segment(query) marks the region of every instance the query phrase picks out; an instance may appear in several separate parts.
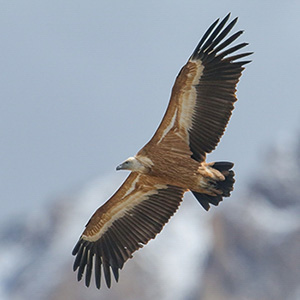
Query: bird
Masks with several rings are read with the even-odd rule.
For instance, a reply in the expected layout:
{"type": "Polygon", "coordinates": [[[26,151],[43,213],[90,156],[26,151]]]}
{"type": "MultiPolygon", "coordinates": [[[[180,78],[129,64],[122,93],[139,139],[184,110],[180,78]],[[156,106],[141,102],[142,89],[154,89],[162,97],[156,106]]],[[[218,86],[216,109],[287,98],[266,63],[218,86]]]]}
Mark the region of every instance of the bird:
{"type": "Polygon", "coordinates": [[[221,20],[217,19],[207,30],[186,63],[180,71],[173,86],[169,103],[160,125],[151,139],[137,154],[129,158],[115,168],[119,170],[129,170],[130,174],[121,186],[109,200],[96,210],[88,222],[72,253],[75,257],[73,268],[77,273],[78,282],[85,276],[85,285],[89,288],[93,272],[96,286],[100,290],[102,275],[109,289],[111,285],[113,276],[118,283],[119,272],[134,252],[145,245],[158,234],[177,210],[182,201],[184,193],[190,191],[206,211],[212,205],[217,206],[225,197],[229,197],[233,189],[234,179],[233,163],[225,161],[217,162],[206,162],[206,155],[216,148],[225,130],[237,100],[236,87],[245,65],[252,61],[242,59],[254,52],[241,53],[238,51],[249,44],[244,42],[235,45],[231,45],[244,32],[240,30],[227,37],[237,21],[237,17],[229,22],[230,12],[221,20]]]}

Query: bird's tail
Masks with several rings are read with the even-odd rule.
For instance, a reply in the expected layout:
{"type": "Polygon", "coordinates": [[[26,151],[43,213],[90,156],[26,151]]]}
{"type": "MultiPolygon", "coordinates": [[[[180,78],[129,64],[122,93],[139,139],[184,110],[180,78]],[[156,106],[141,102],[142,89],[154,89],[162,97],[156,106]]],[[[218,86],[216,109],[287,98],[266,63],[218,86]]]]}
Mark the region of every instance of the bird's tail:
{"type": "Polygon", "coordinates": [[[233,185],[235,181],[234,178],[234,172],[232,168],[234,164],[230,162],[217,162],[210,164],[210,167],[215,169],[222,173],[226,179],[222,181],[218,181],[214,182],[214,189],[215,189],[221,192],[219,195],[213,196],[207,194],[195,192],[196,191],[192,191],[193,194],[205,210],[209,210],[210,206],[210,204],[212,204],[216,206],[223,200],[223,197],[229,197],[230,193],[233,189],[233,185]]]}

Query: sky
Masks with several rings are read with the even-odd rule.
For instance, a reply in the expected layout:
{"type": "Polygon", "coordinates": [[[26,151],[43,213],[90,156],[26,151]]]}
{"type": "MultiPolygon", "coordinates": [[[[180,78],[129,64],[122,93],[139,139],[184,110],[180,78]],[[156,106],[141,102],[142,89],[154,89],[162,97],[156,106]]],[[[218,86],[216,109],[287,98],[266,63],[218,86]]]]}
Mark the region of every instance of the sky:
{"type": "Polygon", "coordinates": [[[277,141],[287,141],[299,130],[300,110],[298,93],[300,38],[299,1],[221,1],[217,2],[209,1],[103,1],[17,1],[1,1],[0,22],[1,53],[0,58],[0,188],[2,208],[0,214],[2,220],[38,209],[61,195],[79,189],[94,178],[115,172],[115,167],[126,158],[133,155],[150,139],[161,120],[167,106],[172,86],[179,70],[185,63],[208,26],[217,18],[222,18],[229,12],[240,18],[234,30],[246,30],[239,40],[249,42],[248,51],[254,51],[253,62],[246,67],[238,87],[238,101],[225,135],[215,152],[207,160],[226,160],[235,162],[236,190],[241,189],[255,172],[259,172],[268,149],[277,141]]]}

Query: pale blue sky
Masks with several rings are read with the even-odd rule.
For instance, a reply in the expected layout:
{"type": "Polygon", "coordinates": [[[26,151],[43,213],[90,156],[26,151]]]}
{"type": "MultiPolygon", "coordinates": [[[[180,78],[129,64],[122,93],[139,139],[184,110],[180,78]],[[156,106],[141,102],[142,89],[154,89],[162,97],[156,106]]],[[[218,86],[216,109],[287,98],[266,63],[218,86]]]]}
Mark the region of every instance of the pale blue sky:
{"type": "Polygon", "coordinates": [[[250,174],[258,170],[267,148],[273,141],[299,129],[300,111],[298,91],[299,72],[300,34],[299,1],[131,1],[73,1],[1,1],[0,20],[0,102],[1,158],[0,181],[2,208],[0,218],[8,218],[13,212],[26,213],[28,207],[32,210],[98,176],[114,172],[115,166],[129,156],[134,155],[152,136],[164,113],[175,77],[207,28],[216,18],[225,16],[229,11],[240,18],[235,30],[245,29],[240,41],[250,42],[247,50],[254,51],[253,63],[247,66],[238,88],[238,102],[228,129],[217,150],[208,160],[234,160],[237,179],[236,189],[241,188],[250,174]]]}

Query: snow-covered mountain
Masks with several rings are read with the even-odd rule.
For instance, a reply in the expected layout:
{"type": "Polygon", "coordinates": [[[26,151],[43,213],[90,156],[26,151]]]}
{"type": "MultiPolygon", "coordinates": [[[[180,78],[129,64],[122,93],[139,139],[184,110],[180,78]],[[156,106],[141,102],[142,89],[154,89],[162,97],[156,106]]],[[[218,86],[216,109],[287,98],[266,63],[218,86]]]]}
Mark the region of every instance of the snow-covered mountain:
{"type": "Polygon", "coordinates": [[[117,175],[101,178],[87,185],[76,195],[61,198],[53,202],[53,206],[48,207],[34,215],[30,214],[24,218],[12,220],[2,229],[0,236],[0,258],[1,268],[0,272],[1,290],[0,299],[85,299],[99,299],[99,295],[123,299],[124,293],[128,295],[128,299],[146,299],[156,297],[163,299],[183,299],[188,291],[198,287],[198,282],[191,276],[196,273],[199,266],[204,263],[210,244],[210,236],[209,219],[206,214],[192,197],[188,197],[176,216],[157,238],[135,254],[133,259],[127,262],[120,275],[120,283],[114,284],[110,291],[105,287],[99,291],[93,286],[88,290],[82,282],[78,283],[72,269],[73,258],[71,254],[72,249],[84,228],[85,224],[96,208],[106,201],[123,179],[122,175],[117,175]]]}
{"type": "Polygon", "coordinates": [[[140,299],[211,300],[220,299],[243,300],[282,299],[295,300],[300,298],[300,144],[293,147],[285,147],[281,145],[272,149],[254,178],[244,192],[225,200],[219,207],[211,209],[209,213],[205,212],[191,195],[187,194],[181,207],[159,235],[145,247],[134,254],[134,258],[127,262],[120,274],[119,283],[114,283],[109,291],[104,285],[100,291],[93,285],[87,289],[82,281],[78,283],[72,269],[73,258],[70,253],[91,214],[114,192],[124,178],[124,173],[99,178],[85,186],[79,191],[56,200],[43,210],[12,219],[3,226],[0,232],[0,299],[6,300],[33,299],[45,300],[78,299],[140,299]],[[288,154],[285,148],[292,149],[288,154]]]}
{"type": "Polygon", "coordinates": [[[279,144],[269,152],[257,176],[253,179],[243,197],[238,202],[236,206],[227,205],[224,211],[214,217],[213,224],[213,248],[206,263],[204,281],[196,299],[210,300],[217,299],[246,300],[259,299],[286,300],[300,300],[300,144],[298,139],[296,145],[279,144]]]}

